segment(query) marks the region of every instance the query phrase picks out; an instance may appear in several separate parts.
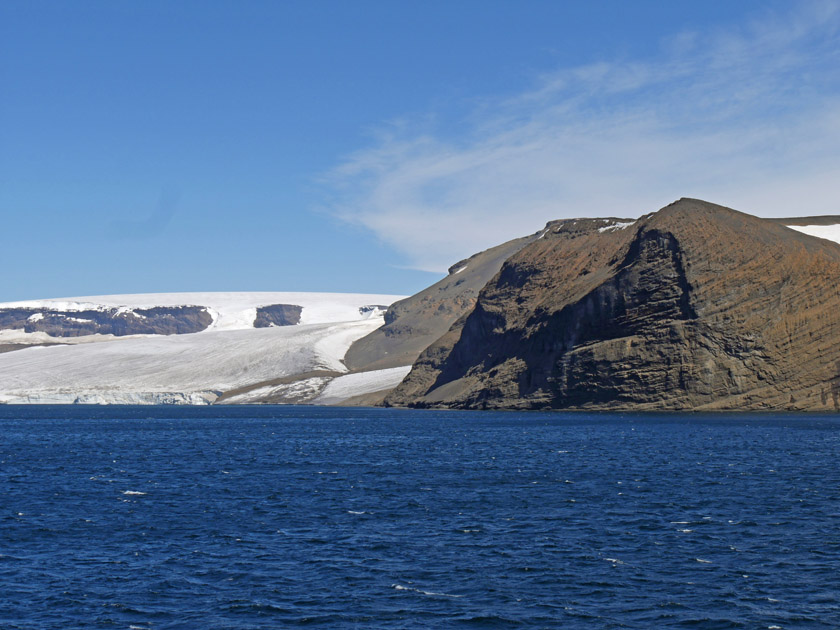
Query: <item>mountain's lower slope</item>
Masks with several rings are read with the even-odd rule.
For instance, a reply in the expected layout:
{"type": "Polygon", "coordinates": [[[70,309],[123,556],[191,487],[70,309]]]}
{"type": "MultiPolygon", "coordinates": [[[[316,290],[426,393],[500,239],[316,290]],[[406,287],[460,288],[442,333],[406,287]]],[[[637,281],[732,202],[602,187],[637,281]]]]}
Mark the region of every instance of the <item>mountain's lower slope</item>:
{"type": "Polygon", "coordinates": [[[546,234],[508,259],[497,276],[483,289],[474,308],[422,354],[404,381],[386,398],[386,405],[476,408],[705,409],[840,409],[840,245],[789,229],[781,224],[697,200],[684,199],[630,224],[612,224],[598,219],[558,221],[546,234]]]}
{"type": "Polygon", "coordinates": [[[476,254],[451,266],[447,276],[431,286],[412,296],[394,303],[386,311],[384,325],[353,344],[344,359],[349,368],[371,370],[410,366],[423,350],[445,333],[459,317],[471,310],[481,289],[493,278],[507,259],[539,236],[535,235],[515,239],[476,254]]]}
{"type": "MultiPolygon", "coordinates": [[[[233,390],[255,391],[268,382],[285,381],[293,386],[290,400],[275,395],[275,402],[308,402],[316,398],[332,379],[348,372],[342,358],[352,343],[382,325],[385,308],[401,296],[303,293],[197,293],[108,296],[0,304],[0,342],[7,351],[0,354],[0,403],[211,403],[233,390]],[[322,381],[310,382],[307,377],[314,372],[327,375],[322,381]],[[198,332],[185,324],[200,320],[198,332]],[[156,332],[148,331],[153,319],[156,332]]],[[[362,378],[370,386],[393,387],[394,374],[374,372],[362,378]]],[[[241,402],[264,402],[258,393],[241,402]]]]}

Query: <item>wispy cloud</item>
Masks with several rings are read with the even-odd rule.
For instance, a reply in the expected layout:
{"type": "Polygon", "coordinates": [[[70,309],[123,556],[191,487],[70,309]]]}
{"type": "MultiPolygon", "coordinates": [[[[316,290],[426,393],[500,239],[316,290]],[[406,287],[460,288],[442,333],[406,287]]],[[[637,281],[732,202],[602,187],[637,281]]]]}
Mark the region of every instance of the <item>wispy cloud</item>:
{"type": "Polygon", "coordinates": [[[535,231],[548,219],[575,216],[639,216],[683,196],[699,197],[765,216],[840,212],[840,2],[813,2],[787,15],[764,15],[736,30],[677,34],[663,42],[658,58],[650,60],[602,60],[580,67],[564,68],[545,76],[527,93],[484,101],[463,124],[459,137],[444,136],[420,121],[407,121],[382,129],[374,144],[348,157],[330,176],[330,187],[339,201],[330,207],[339,217],[368,228],[407,257],[411,267],[440,272],[457,259],[513,237],[535,231]]]}

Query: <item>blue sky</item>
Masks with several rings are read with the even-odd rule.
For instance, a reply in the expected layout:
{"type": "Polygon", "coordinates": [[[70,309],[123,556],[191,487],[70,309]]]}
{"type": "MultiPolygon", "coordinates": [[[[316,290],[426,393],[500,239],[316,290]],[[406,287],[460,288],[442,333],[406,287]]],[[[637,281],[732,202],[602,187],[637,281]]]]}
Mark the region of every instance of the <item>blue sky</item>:
{"type": "Polygon", "coordinates": [[[766,216],[839,213],[840,131],[840,4],[836,2],[517,2],[482,1],[141,2],[9,2],[0,3],[0,213],[4,237],[0,250],[0,300],[114,293],[204,290],[292,290],[411,293],[435,281],[448,265],[484,247],[536,230],[547,220],[568,216],[639,216],[682,196],[695,196],[766,216]]]}

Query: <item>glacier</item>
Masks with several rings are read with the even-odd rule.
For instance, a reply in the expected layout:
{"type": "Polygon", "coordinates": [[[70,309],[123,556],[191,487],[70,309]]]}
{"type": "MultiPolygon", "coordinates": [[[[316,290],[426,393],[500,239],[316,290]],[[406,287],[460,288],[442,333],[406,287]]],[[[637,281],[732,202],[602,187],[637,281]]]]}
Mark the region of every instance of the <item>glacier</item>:
{"type": "MultiPolygon", "coordinates": [[[[313,402],[335,377],[349,373],[342,359],[352,343],[382,325],[384,308],[405,296],[374,294],[305,293],[278,292],[240,293],[183,293],[95,296],[3,303],[0,308],[44,308],[63,311],[106,309],[127,309],[188,305],[206,307],[214,322],[205,330],[189,334],[112,336],[100,335],[54,338],[42,332],[27,333],[21,330],[0,330],[0,344],[21,344],[25,347],[0,354],[0,404],[212,404],[226,392],[251,387],[249,394],[238,401],[235,396],[227,402],[260,402],[260,384],[286,378],[295,402],[313,402]],[[297,325],[254,328],[254,319],[257,307],[275,304],[292,304],[302,307],[300,321],[297,325]],[[327,374],[313,381],[309,373],[327,374]]],[[[358,380],[359,392],[344,386],[345,398],[372,390],[380,379],[386,389],[396,374],[371,374],[358,380]]],[[[341,396],[331,396],[330,402],[341,402],[341,396]]]]}

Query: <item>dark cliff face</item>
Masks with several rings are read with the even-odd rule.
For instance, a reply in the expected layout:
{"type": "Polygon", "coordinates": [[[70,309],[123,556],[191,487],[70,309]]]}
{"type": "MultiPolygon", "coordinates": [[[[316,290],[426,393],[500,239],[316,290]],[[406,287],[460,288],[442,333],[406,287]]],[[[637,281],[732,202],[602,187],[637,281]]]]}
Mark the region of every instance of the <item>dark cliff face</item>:
{"type": "Polygon", "coordinates": [[[300,322],[302,307],[297,305],[283,304],[275,304],[258,307],[254,323],[254,328],[263,328],[267,327],[296,325],[300,322]]]}
{"type": "Polygon", "coordinates": [[[0,330],[21,330],[28,333],[43,332],[54,337],[73,337],[97,334],[108,334],[118,336],[141,334],[153,334],[164,335],[193,333],[205,330],[212,322],[212,317],[204,307],[196,306],[137,308],[128,311],[114,308],[98,310],[62,311],[46,308],[8,308],[0,309],[0,330]]]}
{"type": "Polygon", "coordinates": [[[422,354],[403,383],[386,400],[386,404],[470,408],[713,409],[840,409],[840,246],[795,232],[781,225],[700,201],[684,199],[626,226],[606,226],[598,220],[555,221],[546,235],[510,258],[481,292],[474,308],[422,354]]]}

